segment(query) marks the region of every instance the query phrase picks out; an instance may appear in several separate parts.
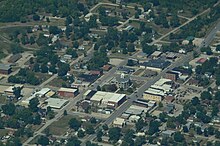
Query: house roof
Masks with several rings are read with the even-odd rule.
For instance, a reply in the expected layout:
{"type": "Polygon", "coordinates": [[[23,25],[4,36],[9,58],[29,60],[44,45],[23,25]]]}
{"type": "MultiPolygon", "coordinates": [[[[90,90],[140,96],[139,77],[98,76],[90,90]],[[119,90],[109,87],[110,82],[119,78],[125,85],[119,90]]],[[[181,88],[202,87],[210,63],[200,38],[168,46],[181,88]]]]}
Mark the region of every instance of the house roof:
{"type": "Polygon", "coordinates": [[[7,64],[1,64],[0,62],[0,70],[7,70],[11,69],[11,65],[7,64]]]}
{"type": "Polygon", "coordinates": [[[198,59],[196,63],[203,64],[205,62],[206,62],[207,59],[205,58],[200,58],[199,61],[198,59]]]}

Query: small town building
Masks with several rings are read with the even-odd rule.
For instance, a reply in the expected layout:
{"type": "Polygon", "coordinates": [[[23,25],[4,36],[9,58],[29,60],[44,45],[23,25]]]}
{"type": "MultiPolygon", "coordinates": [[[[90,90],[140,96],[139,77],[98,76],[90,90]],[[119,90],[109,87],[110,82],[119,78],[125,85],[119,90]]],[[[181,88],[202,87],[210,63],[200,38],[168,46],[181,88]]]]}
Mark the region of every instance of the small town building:
{"type": "Polygon", "coordinates": [[[159,102],[162,101],[162,100],[165,95],[163,91],[156,89],[154,89],[150,88],[146,90],[143,94],[143,98],[146,100],[150,100],[159,102]]]}
{"type": "Polygon", "coordinates": [[[78,93],[78,89],[68,88],[63,88],[63,87],[58,90],[58,95],[62,97],[75,97],[78,93]]]}
{"type": "Polygon", "coordinates": [[[105,65],[101,68],[105,71],[109,71],[111,69],[111,65],[105,65]]]}
{"type": "Polygon", "coordinates": [[[172,137],[175,132],[176,131],[170,130],[165,130],[167,131],[163,131],[162,134],[163,137],[166,138],[172,137]]]}
{"type": "Polygon", "coordinates": [[[99,76],[103,75],[103,71],[99,70],[92,70],[91,72],[90,70],[90,75],[95,75],[99,76]]]}
{"type": "Polygon", "coordinates": [[[198,64],[202,64],[206,62],[208,60],[205,58],[200,58],[195,62],[198,64]]]}
{"type": "Polygon", "coordinates": [[[16,63],[21,57],[22,59],[22,55],[20,54],[14,54],[16,55],[12,55],[8,60],[9,63],[16,63]]]}
{"type": "Polygon", "coordinates": [[[167,67],[171,64],[169,61],[165,61],[164,59],[153,59],[147,62],[145,62],[138,64],[140,65],[140,69],[141,68],[147,69],[159,72],[166,68],[167,67]]]}
{"type": "Polygon", "coordinates": [[[175,105],[170,103],[166,105],[165,110],[164,112],[168,114],[172,113],[175,108],[175,105]]]}
{"type": "Polygon", "coordinates": [[[0,62],[0,74],[10,74],[12,71],[11,65],[7,64],[1,64],[0,62]]]}
{"type": "Polygon", "coordinates": [[[44,97],[45,97],[46,94],[52,90],[49,88],[42,88],[42,89],[34,94],[36,97],[41,97],[39,98],[44,97]]]}
{"type": "Polygon", "coordinates": [[[115,80],[115,82],[118,88],[122,88],[122,89],[126,90],[130,87],[131,83],[130,76],[126,75],[123,73],[121,75],[116,77],[115,80]]]}
{"type": "Polygon", "coordinates": [[[121,66],[119,67],[118,68],[118,72],[120,73],[129,74],[136,71],[135,70],[135,69],[122,66],[121,66]]]}
{"type": "Polygon", "coordinates": [[[90,98],[92,99],[90,99],[93,105],[106,107],[110,108],[114,108],[113,109],[121,105],[126,99],[126,95],[124,94],[113,93],[109,92],[98,91],[90,98]]]}
{"type": "Polygon", "coordinates": [[[176,72],[169,71],[165,73],[165,78],[168,79],[173,80],[171,81],[176,81],[179,75],[177,72],[176,72]]]}
{"type": "Polygon", "coordinates": [[[140,116],[135,115],[131,115],[129,118],[129,122],[133,122],[134,123],[138,122],[138,121],[140,118],[140,116]]]}
{"type": "Polygon", "coordinates": [[[47,102],[47,107],[50,107],[56,109],[60,109],[68,103],[68,100],[56,98],[50,98],[44,101],[47,102]]]}
{"type": "Polygon", "coordinates": [[[158,51],[156,51],[152,53],[151,56],[153,58],[157,58],[161,56],[162,54],[162,52],[158,51]]]}
{"type": "Polygon", "coordinates": [[[166,58],[169,59],[176,59],[177,58],[177,54],[173,52],[169,52],[168,54],[167,52],[166,58]]]}
{"type": "Polygon", "coordinates": [[[91,98],[97,91],[92,90],[88,90],[83,94],[83,98],[87,100],[90,100],[91,98]]]}
{"type": "Polygon", "coordinates": [[[50,92],[49,90],[49,92],[45,94],[45,97],[49,98],[55,95],[57,93],[51,90],[50,92]]]}
{"type": "Polygon", "coordinates": [[[164,98],[167,104],[168,103],[172,103],[174,100],[175,99],[174,96],[170,95],[169,95],[164,98]]]}
{"type": "Polygon", "coordinates": [[[121,128],[126,124],[125,119],[122,118],[118,118],[118,117],[113,121],[113,125],[116,127],[120,127],[121,128]]]}

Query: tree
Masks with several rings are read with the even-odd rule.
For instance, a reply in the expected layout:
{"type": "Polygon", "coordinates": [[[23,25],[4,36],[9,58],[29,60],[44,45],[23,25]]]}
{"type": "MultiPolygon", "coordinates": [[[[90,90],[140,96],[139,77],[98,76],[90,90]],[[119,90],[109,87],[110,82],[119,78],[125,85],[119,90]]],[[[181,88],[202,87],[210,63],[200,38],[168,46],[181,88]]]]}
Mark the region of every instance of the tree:
{"type": "Polygon", "coordinates": [[[79,138],[83,138],[85,136],[85,132],[81,130],[79,130],[77,134],[77,135],[79,138]]]}
{"type": "Polygon", "coordinates": [[[142,47],[142,51],[147,54],[149,55],[153,53],[156,49],[155,46],[151,46],[143,42],[141,43],[142,47]]]}
{"type": "Polygon", "coordinates": [[[111,142],[115,143],[120,139],[121,133],[121,129],[118,127],[112,127],[114,128],[110,128],[108,133],[109,135],[109,141],[113,141],[111,142]]]}
{"type": "Polygon", "coordinates": [[[211,100],[212,98],[212,94],[211,96],[210,92],[206,91],[203,91],[201,94],[201,99],[204,100],[206,99],[211,100]]]}
{"type": "Polygon", "coordinates": [[[153,135],[155,133],[159,131],[159,129],[160,123],[157,121],[151,121],[149,125],[148,135],[149,133],[149,135],[153,135]]]}
{"type": "Polygon", "coordinates": [[[188,133],[189,131],[188,127],[187,126],[183,126],[183,131],[184,133],[188,133]]]}
{"type": "Polygon", "coordinates": [[[196,133],[199,135],[203,134],[202,133],[201,127],[196,127],[196,133]]]}
{"type": "Polygon", "coordinates": [[[49,145],[49,139],[48,138],[44,136],[40,136],[40,137],[37,142],[37,144],[39,144],[43,146],[45,146],[49,145]]]}
{"type": "Polygon", "coordinates": [[[69,138],[67,143],[66,146],[80,146],[81,142],[77,137],[72,137],[70,138],[69,138]]]}
{"type": "Polygon", "coordinates": [[[108,125],[106,124],[105,123],[102,127],[103,130],[107,131],[108,129],[108,125]]]}
{"type": "Polygon", "coordinates": [[[39,21],[40,20],[40,16],[36,14],[33,15],[33,20],[35,21],[39,21]]]}
{"type": "Polygon", "coordinates": [[[63,114],[64,116],[68,115],[67,110],[64,110],[63,114]]]}
{"type": "Polygon", "coordinates": [[[31,45],[35,43],[35,38],[32,36],[30,36],[30,40],[29,41],[31,45]]]}
{"type": "Polygon", "coordinates": [[[97,132],[96,137],[97,135],[97,141],[99,142],[103,141],[102,140],[103,133],[101,129],[100,128],[97,132]]]}
{"type": "Polygon", "coordinates": [[[70,48],[66,50],[66,54],[73,56],[71,57],[73,58],[77,58],[78,56],[77,52],[76,51],[76,50],[70,48]]]}
{"type": "Polygon", "coordinates": [[[21,87],[15,87],[11,90],[13,90],[13,93],[16,99],[18,99],[21,95],[21,87]]]}
{"type": "Polygon", "coordinates": [[[128,52],[135,52],[135,48],[134,44],[129,43],[127,47],[128,48],[128,52]]]}
{"type": "Polygon", "coordinates": [[[125,131],[125,134],[123,140],[125,142],[131,146],[132,145],[134,145],[134,139],[133,141],[134,135],[134,131],[130,129],[129,129],[125,131]]]}
{"type": "Polygon", "coordinates": [[[8,103],[4,105],[2,105],[2,109],[3,113],[10,116],[14,114],[15,112],[15,111],[16,108],[14,104],[10,102],[11,103],[8,103]]]}
{"type": "Polygon", "coordinates": [[[24,49],[18,44],[12,44],[10,47],[11,52],[14,54],[22,53],[24,49]]]}
{"type": "Polygon", "coordinates": [[[50,34],[56,35],[62,32],[61,31],[57,26],[50,26],[49,29],[50,34]]]}
{"type": "Polygon", "coordinates": [[[46,64],[42,64],[41,67],[41,72],[44,73],[48,73],[48,68],[46,64]]]}
{"type": "Polygon", "coordinates": [[[65,76],[70,69],[70,68],[69,64],[63,63],[59,63],[58,65],[58,69],[57,73],[58,71],[58,76],[65,76]]]}
{"type": "Polygon", "coordinates": [[[70,127],[71,128],[75,130],[76,132],[81,126],[81,122],[75,118],[74,118],[70,119],[70,121],[68,123],[70,127]]]}
{"type": "Polygon", "coordinates": [[[96,124],[97,122],[97,121],[95,117],[92,117],[90,120],[91,125],[92,124],[96,124]]]}
{"type": "Polygon", "coordinates": [[[36,98],[31,99],[29,103],[29,107],[31,111],[35,112],[39,111],[38,110],[39,101],[38,98],[34,97],[36,98]]]}
{"type": "Polygon", "coordinates": [[[144,145],[146,141],[145,142],[145,137],[139,136],[137,137],[136,138],[136,139],[134,143],[134,146],[140,146],[144,145]]]}
{"type": "Polygon", "coordinates": [[[88,124],[87,126],[86,124],[85,132],[90,135],[95,133],[94,127],[90,124],[88,124]]]}
{"type": "Polygon", "coordinates": [[[218,51],[219,53],[220,49],[220,45],[217,45],[216,47],[216,51],[218,51]]]}
{"type": "Polygon", "coordinates": [[[177,142],[183,142],[184,140],[184,136],[179,132],[175,132],[174,135],[174,140],[177,142]]]}
{"type": "Polygon", "coordinates": [[[191,101],[192,105],[195,106],[199,104],[200,102],[199,98],[197,97],[193,97],[191,101]]]}
{"type": "Polygon", "coordinates": [[[140,118],[135,124],[137,132],[138,131],[140,131],[145,125],[146,127],[146,124],[142,118],[140,118]]]}

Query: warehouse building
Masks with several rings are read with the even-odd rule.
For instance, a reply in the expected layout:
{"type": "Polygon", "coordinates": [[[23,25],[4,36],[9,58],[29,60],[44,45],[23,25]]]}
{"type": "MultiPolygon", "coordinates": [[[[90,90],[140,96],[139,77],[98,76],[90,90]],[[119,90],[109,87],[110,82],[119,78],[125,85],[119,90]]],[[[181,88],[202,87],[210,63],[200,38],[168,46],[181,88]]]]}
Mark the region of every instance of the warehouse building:
{"type": "Polygon", "coordinates": [[[12,71],[11,65],[7,64],[0,64],[0,74],[10,74],[12,71]]]}
{"type": "Polygon", "coordinates": [[[60,109],[68,103],[68,100],[56,98],[50,98],[44,101],[47,102],[47,107],[50,107],[56,109],[60,109]]]}
{"type": "Polygon", "coordinates": [[[115,108],[119,106],[126,100],[126,95],[124,94],[120,94],[108,92],[98,91],[90,98],[92,99],[90,99],[93,105],[105,107],[111,108],[115,108]]]}
{"type": "Polygon", "coordinates": [[[58,95],[62,97],[75,97],[78,93],[78,89],[68,88],[63,88],[63,87],[58,90],[58,95]]]}
{"type": "Polygon", "coordinates": [[[148,88],[150,89],[148,89],[144,92],[143,97],[145,100],[150,100],[159,102],[162,101],[162,100],[165,95],[163,91],[156,89],[148,88]]]}
{"type": "Polygon", "coordinates": [[[20,54],[14,54],[16,55],[12,55],[8,60],[9,63],[16,63],[21,57],[22,59],[22,55],[20,54]]]}
{"type": "Polygon", "coordinates": [[[171,64],[169,61],[165,61],[164,59],[153,59],[147,62],[140,63],[140,68],[148,69],[151,70],[159,72],[166,68],[167,67],[171,64]]]}

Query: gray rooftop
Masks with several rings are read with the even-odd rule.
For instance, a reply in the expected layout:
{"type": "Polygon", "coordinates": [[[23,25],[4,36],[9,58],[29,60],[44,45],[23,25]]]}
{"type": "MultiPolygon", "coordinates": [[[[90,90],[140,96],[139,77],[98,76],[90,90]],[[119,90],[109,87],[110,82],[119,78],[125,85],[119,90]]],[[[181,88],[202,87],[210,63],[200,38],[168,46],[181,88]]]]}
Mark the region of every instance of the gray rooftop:
{"type": "Polygon", "coordinates": [[[0,62],[0,70],[7,70],[11,69],[11,66],[8,64],[1,64],[0,62]]]}

